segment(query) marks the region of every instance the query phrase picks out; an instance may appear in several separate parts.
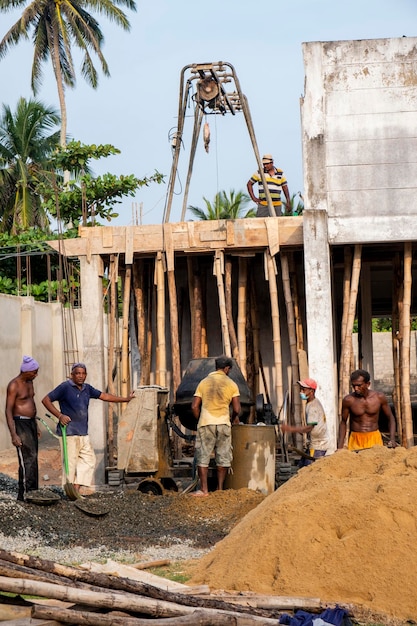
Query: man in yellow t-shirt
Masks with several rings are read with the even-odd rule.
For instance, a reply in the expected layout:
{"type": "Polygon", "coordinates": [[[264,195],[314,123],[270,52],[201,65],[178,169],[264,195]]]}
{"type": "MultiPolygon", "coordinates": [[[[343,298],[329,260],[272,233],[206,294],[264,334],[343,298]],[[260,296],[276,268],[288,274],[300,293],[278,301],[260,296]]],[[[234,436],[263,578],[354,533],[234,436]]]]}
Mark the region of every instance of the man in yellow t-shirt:
{"type": "Polygon", "coordinates": [[[233,364],[232,358],[222,356],[215,359],[215,371],[211,373],[199,383],[193,397],[192,410],[194,417],[198,420],[195,449],[196,460],[201,489],[191,494],[197,496],[208,496],[208,469],[211,455],[215,450],[215,459],[217,471],[217,489],[222,491],[227,471],[232,461],[231,423],[239,423],[239,416],[241,408],[239,399],[240,393],[237,384],[228,377],[233,364]],[[230,405],[233,407],[230,415],[230,405]]]}

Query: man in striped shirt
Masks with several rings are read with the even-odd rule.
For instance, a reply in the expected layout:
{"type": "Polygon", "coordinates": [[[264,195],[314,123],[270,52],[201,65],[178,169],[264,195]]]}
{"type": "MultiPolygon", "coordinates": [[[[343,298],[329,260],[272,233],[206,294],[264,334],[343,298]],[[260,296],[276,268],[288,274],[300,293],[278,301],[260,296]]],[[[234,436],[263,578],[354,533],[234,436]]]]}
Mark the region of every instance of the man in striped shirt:
{"type": "MultiPolygon", "coordinates": [[[[265,154],[262,159],[262,162],[267,185],[270,193],[274,210],[277,216],[283,215],[283,208],[281,200],[281,191],[285,192],[284,193],[287,205],[287,214],[291,215],[291,201],[286,178],[285,178],[282,170],[278,169],[274,166],[273,158],[271,154],[265,154]]],[[[257,217],[266,217],[270,216],[266,195],[260,173],[257,171],[252,175],[247,184],[248,192],[251,198],[258,206],[257,213],[257,217]],[[258,191],[259,197],[256,197],[253,190],[254,184],[258,184],[258,191]]]]}

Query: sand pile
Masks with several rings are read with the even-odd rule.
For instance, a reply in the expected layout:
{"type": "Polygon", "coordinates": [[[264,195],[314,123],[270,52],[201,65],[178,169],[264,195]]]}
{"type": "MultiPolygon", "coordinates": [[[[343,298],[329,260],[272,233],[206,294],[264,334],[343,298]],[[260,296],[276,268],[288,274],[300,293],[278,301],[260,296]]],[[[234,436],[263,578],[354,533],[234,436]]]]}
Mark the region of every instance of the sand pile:
{"type": "Polygon", "coordinates": [[[303,469],[287,483],[265,499],[258,507],[247,514],[228,536],[217,544],[213,551],[201,559],[191,582],[208,584],[212,589],[251,591],[268,594],[317,597],[324,602],[352,603],[375,612],[405,620],[417,618],[417,447],[409,449],[375,448],[357,453],[342,450],[303,469]]]}

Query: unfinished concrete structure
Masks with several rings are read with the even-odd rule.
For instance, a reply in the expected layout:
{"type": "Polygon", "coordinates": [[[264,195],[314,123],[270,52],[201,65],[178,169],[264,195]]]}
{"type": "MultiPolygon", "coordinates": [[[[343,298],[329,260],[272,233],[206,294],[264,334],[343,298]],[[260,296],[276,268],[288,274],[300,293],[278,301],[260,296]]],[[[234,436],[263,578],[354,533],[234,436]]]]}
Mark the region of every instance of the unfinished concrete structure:
{"type": "MultiPolygon", "coordinates": [[[[296,379],[308,373],[317,380],[335,446],[337,434],[339,397],[348,391],[353,319],[360,319],[359,365],[373,372],[372,316],[392,316],[398,320],[396,365],[399,378],[396,409],[406,415],[411,400],[406,368],[409,351],[410,311],[415,310],[409,293],[412,280],[412,242],[417,239],[415,198],[416,176],[417,38],[307,43],[303,45],[306,78],[302,109],[302,123],[305,209],[303,217],[293,217],[199,222],[129,227],[81,228],[79,239],[65,241],[65,254],[81,258],[84,360],[88,363],[90,380],[103,388],[118,360],[122,391],[137,383],[166,385],[173,395],[190,357],[213,356],[222,352],[235,354],[255,393],[266,393],[278,414],[286,391],[296,390],[296,379]],[[117,346],[114,335],[104,336],[102,309],[102,275],[115,287],[117,275],[122,275],[124,284],[123,337],[117,346]],[[135,301],[135,314],[129,316],[129,302],[135,301]],[[133,359],[128,363],[129,345],[133,359]]],[[[102,412],[102,430],[92,435],[105,467],[105,420],[102,412]]],[[[300,419],[298,394],[293,392],[294,420],[300,419]]],[[[404,442],[411,446],[413,439],[410,419],[404,442]]],[[[104,410],[98,403],[93,407],[96,413],[104,410]]]]}
{"type": "MultiPolygon", "coordinates": [[[[344,246],[355,246],[355,259],[360,268],[361,307],[358,313],[362,320],[361,362],[364,368],[373,372],[371,316],[395,316],[398,300],[392,292],[398,278],[398,291],[404,290],[404,282],[410,283],[412,274],[412,242],[417,239],[416,203],[417,169],[416,151],[417,145],[416,121],[417,97],[417,38],[307,43],[303,47],[306,81],[302,109],[303,155],[305,196],[304,243],[309,368],[319,379],[328,409],[333,404],[331,414],[337,414],[334,390],[338,388],[338,344],[340,340],[341,299],[337,297],[337,289],[344,279],[336,271],[343,263],[344,246]]],[[[416,311],[411,300],[405,302],[399,313],[403,324],[398,330],[400,370],[405,374],[409,350],[409,324],[401,315],[416,311]]],[[[407,391],[407,380],[403,379],[401,395],[407,391]]],[[[402,397],[404,405],[410,404],[410,398],[402,397]]],[[[407,439],[412,440],[412,432],[407,432],[407,439]]]]}

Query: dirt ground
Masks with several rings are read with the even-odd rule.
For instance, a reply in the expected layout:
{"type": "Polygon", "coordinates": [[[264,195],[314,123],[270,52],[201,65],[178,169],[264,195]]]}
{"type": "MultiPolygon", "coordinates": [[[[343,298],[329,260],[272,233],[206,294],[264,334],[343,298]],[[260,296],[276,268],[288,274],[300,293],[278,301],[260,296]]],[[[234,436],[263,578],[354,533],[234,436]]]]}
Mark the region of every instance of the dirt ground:
{"type": "Polygon", "coordinates": [[[39,468],[40,488],[51,490],[61,497],[57,503],[47,506],[16,502],[17,486],[17,456],[14,448],[0,454],[0,532],[6,537],[16,537],[25,528],[36,534],[42,544],[64,549],[78,547],[92,548],[105,545],[108,550],[131,550],[135,553],[139,553],[148,546],[168,546],[173,543],[186,542],[197,550],[211,548],[231,530],[244,516],[264,499],[263,495],[247,489],[214,492],[207,498],[197,498],[187,495],[172,494],[156,496],[141,493],[134,487],[108,488],[84,499],[94,509],[94,502],[110,512],[102,517],[92,517],[79,510],[66,496],[61,487],[61,460],[59,447],[41,447],[39,454],[39,468]]]}

